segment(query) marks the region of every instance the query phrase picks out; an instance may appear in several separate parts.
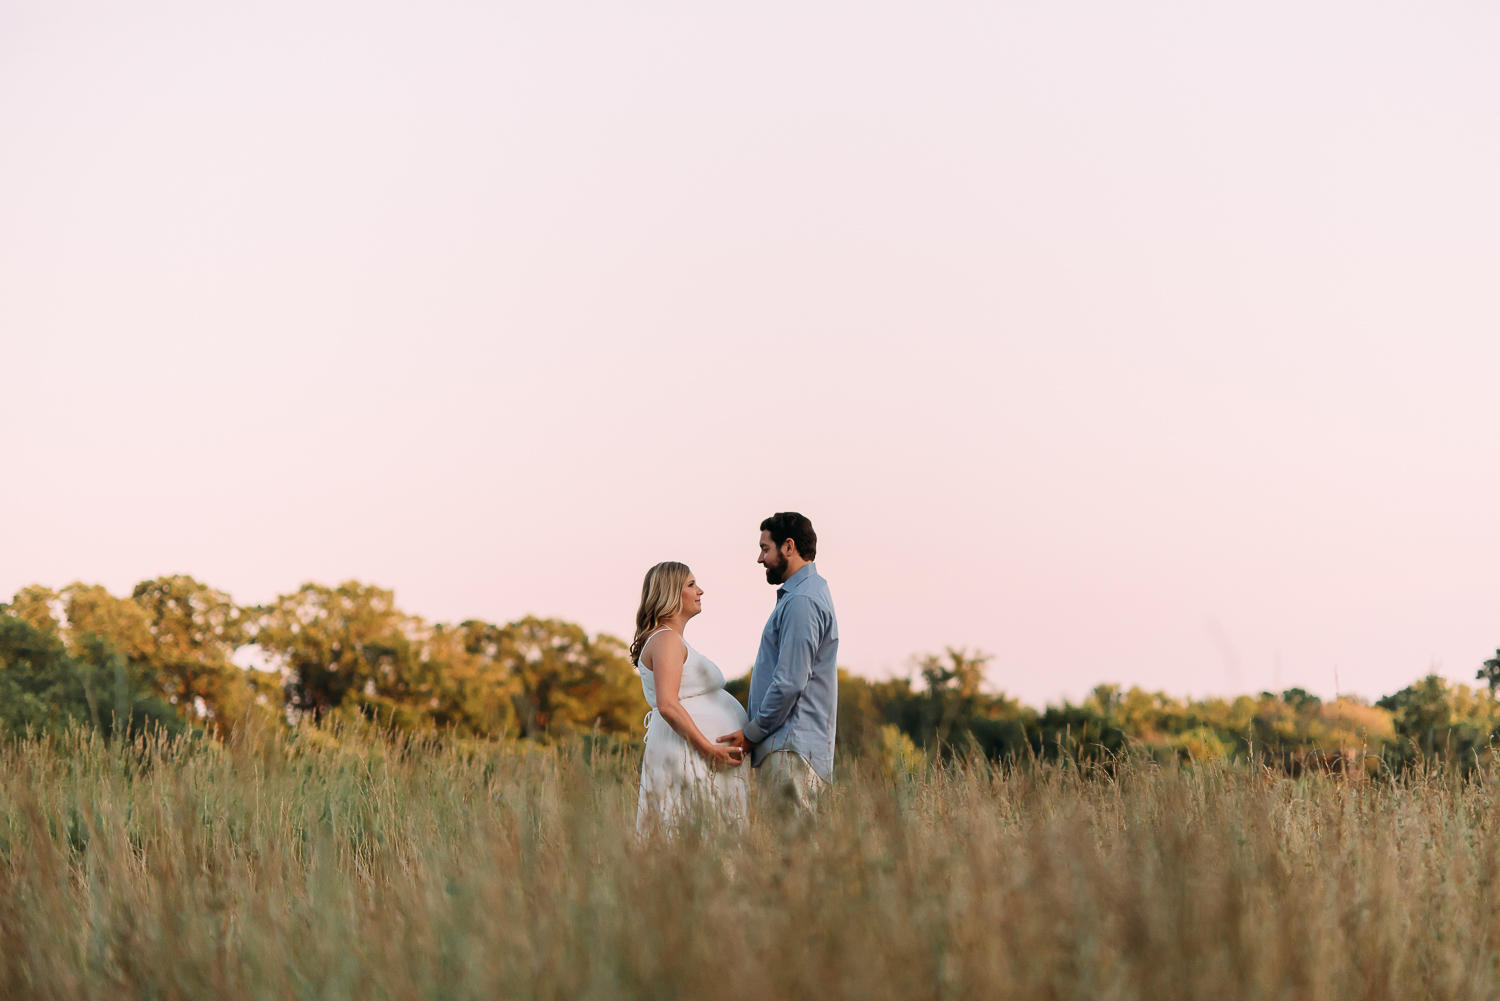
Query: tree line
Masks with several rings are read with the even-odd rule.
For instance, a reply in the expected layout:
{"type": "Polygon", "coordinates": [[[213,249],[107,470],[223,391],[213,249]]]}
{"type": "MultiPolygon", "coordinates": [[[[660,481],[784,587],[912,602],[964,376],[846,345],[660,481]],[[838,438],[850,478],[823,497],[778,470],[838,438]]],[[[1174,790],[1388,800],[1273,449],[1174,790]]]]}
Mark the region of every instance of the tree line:
{"type": "Polygon", "coordinates": [[[1477,672],[1488,685],[1474,689],[1431,674],[1372,704],[1351,694],[1327,701],[1300,688],[1231,698],[1179,699],[1163,693],[1101,683],[1080,704],[1064,703],[1037,710],[1007,696],[982,691],[987,656],[950,648],[944,657],[928,655],[915,662],[917,678],[871,681],[841,674],[838,731],[841,744],[854,752],[876,753],[888,762],[980,754],[987,758],[1104,761],[1131,751],[1163,760],[1249,759],[1296,772],[1308,769],[1404,770],[1422,761],[1454,761],[1467,770],[1489,762],[1500,733],[1500,703],[1494,690],[1500,682],[1500,651],[1477,672]]]}
{"type": "MultiPolygon", "coordinates": [[[[107,737],[153,729],[220,737],[254,721],[273,726],[356,718],[407,731],[424,729],[457,737],[557,741],[585,732],[639,740],[646,706],[624,642],[561,620],[527,617],[511,623],[430,623],[397,608],[392,591],[353,581],[334,587],[310,583],[265,605],[243,606],[190,576],[168,576],[138,583],[128,596],[116,597],[99,585],[24,588],[0,608],[0,731],[41,733],[78,725],[95,727],[107,737]],[[264,668],[236,665],[236,653],[253,645],[264,668]]],[[[952,756],[1097,760],[1131,751],[1179,759],[1254,758],[1291,768],[1404,766],[1427,757],[1480,764],[1500,733],[1500,651],[1477,672],[1487,686],[1475,689],[1431,675],[1372,704],[1348,695],[1327,702],[1299,688],[1253,696],[1191,700],[1103,683],[1080,703],[1033,708],[983,688],[988,657],[960,649],[916,659],[912,677],[875,682],[839,671],[839,753],[872,756],[892,768],[952,756]]],[[[748,691],[748,675],[727,686],[743,701],[748,691]]]]}
{"type": "Polygon", "coordinates": [[[579,729],[639,735],[645,706],[623,642],[563,621],[530,617],[503,625],[473,620],[454,625],[428,622],[399,610],[389,590],[352,581],[334,588],[310,583],[263,606],[238,606],[228,595],[185,575],[140,582],[128,597],[116,597],[98,585],[73,584],[58,591],[39,586],[26,587],[0,608],[0,727],[49,731],[76,722],[105,729],[160,726],[172,732],[199,731],[220,737],[255,718],[266,723],[320,722],[338,716],[366,719],[404,730],[429,728],[467,737],[501,736],[540,739],[579,729]],[[232,658],[251,645],[270,669],[240,667],[232,658]]]}

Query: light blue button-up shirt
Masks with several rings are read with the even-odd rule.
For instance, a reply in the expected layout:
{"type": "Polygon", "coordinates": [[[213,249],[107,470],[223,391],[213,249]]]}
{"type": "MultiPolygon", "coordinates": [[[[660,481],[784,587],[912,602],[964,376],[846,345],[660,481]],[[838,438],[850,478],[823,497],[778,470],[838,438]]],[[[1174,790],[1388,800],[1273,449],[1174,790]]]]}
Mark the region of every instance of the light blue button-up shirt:
{"type": "Polygon", "coordinates": [[[753,743],[752,764],[758,767],[772,751],[789,750],[803,755],[822,779],[831,778],[836,728],[838,627],[828,584],[817,572],[815,564],[808,563],[777,588],[777,602],[763,632],[752,675],[748,699],[749,722],[744,729],[745,737],[753,743]]]}

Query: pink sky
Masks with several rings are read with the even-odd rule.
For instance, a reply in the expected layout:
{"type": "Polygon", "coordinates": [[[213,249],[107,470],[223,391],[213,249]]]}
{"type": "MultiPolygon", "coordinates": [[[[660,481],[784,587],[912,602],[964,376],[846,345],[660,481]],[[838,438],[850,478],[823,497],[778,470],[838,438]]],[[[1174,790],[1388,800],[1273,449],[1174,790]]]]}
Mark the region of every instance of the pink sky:
{"type": "Polygon", "coordinates": [[[872,677],[902,672],[911,654],[961,644],[993,652],[992,686],[1041,704],[1110,680],[1202,696],[1298,685],[1380,696],[1433,669],[1465,681],[1500,642],[1500,9],[1491,4],[665,3],[79,3],[8,0],[0,5],[0,479],[0,591],[82,579],[122,591],[144,576],[188,572],[251,603],[310,581],[361,579],[394,588],[404,609],[440,620],[551,615],[627,635],[644,568],[663,558],[689,561],[709,593],[689,638],[732,675],[747,667],[774,595],[754,563],[758,520],[784,508],[813,518],[842,624],[841,662],[872,677]]]}

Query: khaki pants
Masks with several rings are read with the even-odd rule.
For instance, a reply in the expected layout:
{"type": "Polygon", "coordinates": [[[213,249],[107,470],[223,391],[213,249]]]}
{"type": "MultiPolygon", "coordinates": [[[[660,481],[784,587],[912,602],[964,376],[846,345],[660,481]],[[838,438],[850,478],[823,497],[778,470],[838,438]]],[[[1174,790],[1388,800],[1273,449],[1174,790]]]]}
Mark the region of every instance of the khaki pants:
{"type": "Polygon", "coordinates": [[[805,757],[794,751],[779,750],[770,753],[763,760],[757,771],[762,789],[769,791],[777,808],[791,814],[809,817],[816,815],[818,795],[824,783],[805,757]]]}

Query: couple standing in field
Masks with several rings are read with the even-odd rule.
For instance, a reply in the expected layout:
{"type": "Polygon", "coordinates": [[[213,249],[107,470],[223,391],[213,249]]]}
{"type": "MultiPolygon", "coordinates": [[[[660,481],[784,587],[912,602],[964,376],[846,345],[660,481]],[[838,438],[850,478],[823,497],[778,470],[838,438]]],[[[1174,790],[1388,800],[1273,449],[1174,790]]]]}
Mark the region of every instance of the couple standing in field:
{"type": "Polygon", "coordinates": [[[820,787],[831,777],[836,724],[838,627],[828,585],[815,569],[816,535],[808,518],[795,512],[780,512],[761,522],[759,559],[769,583],[777,586],[776,604],[763,631],[751,678],[747,710],[724,689],[725,679],[719,668],[685,641],[686,624],[702,611],[703,590],[687,565],[664,561],[646,572],[631,650],[651,712],[648,717],[638,813],[638,831],[657,823],[668,825],[693,803],[704,803],[734,826],[746,821],[751,766],[756,768],[778,802],[806,816],[814,812],[820,787]]]}

